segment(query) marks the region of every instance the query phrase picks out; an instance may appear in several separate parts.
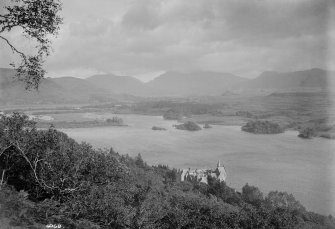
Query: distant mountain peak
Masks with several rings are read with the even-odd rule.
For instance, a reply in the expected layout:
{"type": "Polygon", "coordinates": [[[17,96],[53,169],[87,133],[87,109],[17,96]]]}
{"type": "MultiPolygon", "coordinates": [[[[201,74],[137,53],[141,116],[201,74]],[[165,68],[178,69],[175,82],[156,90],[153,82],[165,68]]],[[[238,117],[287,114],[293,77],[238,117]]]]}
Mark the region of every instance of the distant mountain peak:
{"type": "Polygon", "coordinates": [[[147,83],[151,88],[154,88],[159,91],[161,95],[172,96],[202,95],[220,95],[232,86],[246,80],[248,80],[229,73],[225,73],[208,71],[195,71],[187,73],[180,72],[176,71],[167,71],[159,76],[152,80],[147,83]]]}
{"type": "Polygon", "coordinates": [[[311,68],[313,69],[304,70],[289,72],[284,72],[266,71],[260,74],[260,76],[247,82],[243,83],[238,87],[249,90],[252,89],[273,90],[278,91],[288,91],[311,90],[324,90],[328,84],[328,80],[327,75],[330,73],[325,70],[318,68],[311,68]]]}
{"type": "Polygon", "coordinates": [[[129,94],[139,96],[146,96],[150,95],[150,91],[144,83],[138,79],[134,77],[130,76],[120,76],[112,74],[102,74],[100,75],[94,75],[90,77],[86,78],[86,80],[94,85],[99,88],[101,88],[112,93],[123,94],[129,94]]]}

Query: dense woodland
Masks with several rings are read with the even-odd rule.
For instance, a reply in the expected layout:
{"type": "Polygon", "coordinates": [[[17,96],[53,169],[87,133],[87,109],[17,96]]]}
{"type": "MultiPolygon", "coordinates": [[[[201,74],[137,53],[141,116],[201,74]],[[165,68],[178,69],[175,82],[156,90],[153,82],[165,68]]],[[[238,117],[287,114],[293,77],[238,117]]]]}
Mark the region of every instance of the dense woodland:
{"type": "Polygon", "coordinates": [[[258,188],[247,184],[239,192],[229,187],[223,182],[209,178],[208,185],[196,181],[190,182],[177,182],[177,171],[165,165],[150,166],[145,163],[140,155],[134,158],[117,153],[112,149],[108,150],[94,149],[87,143],[78,143],[63,133],[51,127],[47,130],[37,130],[34,123],[28,120],[26,116],[15,113],[11,116],[1,116],[0,125],[0,170],[2,177],[1,181],[0,202],[2,210],[0,217],[0,222],[32,228],[45,228],[46,224],[60,224],[65,228],[335,228],[335,220],[330,216],[324,216],[307,211],[293,196],[284,192],[273,191],[266,195],[261,192],[258,188]]]}

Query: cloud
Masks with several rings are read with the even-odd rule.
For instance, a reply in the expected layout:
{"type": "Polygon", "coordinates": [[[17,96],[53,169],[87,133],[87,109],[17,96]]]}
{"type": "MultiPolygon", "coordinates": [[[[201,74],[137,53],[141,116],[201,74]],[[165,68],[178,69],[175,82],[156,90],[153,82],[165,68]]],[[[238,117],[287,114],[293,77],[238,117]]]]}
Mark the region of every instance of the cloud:
{"type": "Polygon", "coordinates": [[[239,0],[229,0],[227,1],[220,1],[216,10],[217,18],[221,18],[227,24],[227,30],[231,36],[236,38],[240,37],[241,40],[247,40],[256,38],[257,40],[262,41],[268,39],[281,39],[289,37],[296,37],[302,35],[316,34],[321,32],[324,33],[327,28],[327,8],[330,3],[326,1],[298,1],[286,0],[280,1],[258,0],[245,1],[239,0]]]}
{"type": "Polygon", "coordinates": [[[138,0],[140,1],[136,1],[124,15],[122,21],[122,25],[126,27],[126,28],[138,30],[147,29],[153,29],[157,27],[160,23],[159,8],[159,1],[148,1],[138,0]]]}
{"type": "MultiPolygon", "coordinates": [[[[86,68],[88,72],[112,72],[127,75],[141,75],[170,70],[181,70],[185,71],[202,70],[209,70],[230,72],[247,77],[253,77],[265,70],[276,70],[285,71],[316,67],[325,68],[331,66],[327,60],[330,41],[335,38],[330,36],[335,30],[329,22],[334,5],[330,0],[225,0],[112,0],[101,0],[97,1],[81,0],[63,0],[63,8],[64,24],[57,39],[53,42],[54,52],[47,62],[47,70],[54,75],[72,73],[83,74],[86,68]]],[[[1,64],[5,54],[1,54],[1,64]]]]}

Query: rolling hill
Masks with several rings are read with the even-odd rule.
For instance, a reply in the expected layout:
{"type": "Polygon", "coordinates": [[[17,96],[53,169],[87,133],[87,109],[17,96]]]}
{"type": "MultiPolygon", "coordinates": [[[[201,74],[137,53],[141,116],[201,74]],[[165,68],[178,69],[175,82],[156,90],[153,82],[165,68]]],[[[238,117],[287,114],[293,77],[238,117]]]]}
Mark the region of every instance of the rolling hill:
{"type": "Polygon", "coordinates": [[[123,94],[129,94],[137,96],[151,96],[154,90],[150,90],[146,84],[139,80],[133,77],[129,76],[118,76],[111,74],[106,74],[104,75],[95,75],[88,78],[85,80],[88,82],[95,86],[95,87],[100,88],[110,93],[123,94]]]}
{"type": "Polygon", "coordinates": [[[292,91],[321,90],[325,90],[329,84],[329,80],[328,76],[335,73],[316,68],[315,68],[314,69],[299,71],[282,73],[278,72],[268,71],[263,73],[258,77],[247,82],[244,82],[235,87],[246,90],[261,90],[284,91],[292,91]]]}
{"type": "Polygon", "coordinates": [[[55,104],[78,103],[89,103],[109,101],[110,102],[114,100],[113,94],[96,87],[85,80],[73,77],[45,78],[41,83],[38,91],[33,90],[29,91],[25,90],[24,83],[14,79],[15,74],[15,70],[3,68],[0,68],[0,104],[55,104]]]}
{"type": "Polygon", "coordinates": [[[159,91],[160,91],[161,95],[172,96],[200,95],[220,95],[226,90],[239,83],[247,81],[248,80],[228,73],[209,72],[203,71],[188,73],[184,73],[172,71],[171,72],[167,72],[159,76],[151,81],[147,83],[147,85],[159,91]]]}
{"type": "Polygon", "coordinates": [[[135,96],[149,97],[176,96],[180,97],[184,96],[221,95],[226,91],[255,92],[263,91],[272,92],[290,92],[313,91],[325,91],[329,83],[329,77],[335,77],[335,73],[319,69],[313,69],[301,71],[283,73],[275,72],[265,72],[255,79],[248,80],[228,73],[206,72],[202,71],[190,73],[172,72],[167,72],[146,83],[130,76],[118,76],[110,74],[102,75],[95,75],[85,79],[71,77],[47,78],[42,81],[38,91],[25,91],[23,83],[14,80],[15,73],[14,69],[0,68],[0,104],[56,104],[93,103],[125,101],[134,101],[140,98],[135,96]]]}

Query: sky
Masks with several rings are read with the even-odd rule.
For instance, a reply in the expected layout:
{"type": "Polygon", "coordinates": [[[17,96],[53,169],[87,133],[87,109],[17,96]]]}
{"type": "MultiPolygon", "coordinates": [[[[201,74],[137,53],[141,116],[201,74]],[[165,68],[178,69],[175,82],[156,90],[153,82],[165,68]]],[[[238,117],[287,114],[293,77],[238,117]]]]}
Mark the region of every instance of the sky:
{"type": "MultiPolygon", "coordinates": [[[[63,6],[62,14],[64,22],[57,38],[53,39],[53,52],[44,65],[50,77],[71,76],[84,78],[94,74],[112,73],[119,75],[132,75],[142,80],[147,81],[167,71],[178,71],[189,72],[201,70],[232,73],[243,77],[254,78],[264,71],[293,71],[318,67],[335,71],[335,54],[333,46],[335,38],[335,25],[331,20],[335,13],[334,1],[328,0],[94,0],[62,0],[63,6]]],[[[13,31],[7,35],[19,49],[28,52],[33,50],[18,31],[13,31]]],[[[4,43],[0,43],[0,67],[7,67],[10,62],[17,59],[4,43]]]]}

